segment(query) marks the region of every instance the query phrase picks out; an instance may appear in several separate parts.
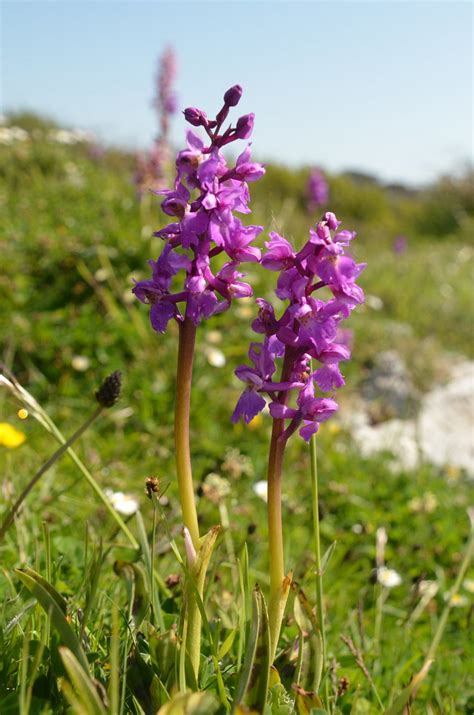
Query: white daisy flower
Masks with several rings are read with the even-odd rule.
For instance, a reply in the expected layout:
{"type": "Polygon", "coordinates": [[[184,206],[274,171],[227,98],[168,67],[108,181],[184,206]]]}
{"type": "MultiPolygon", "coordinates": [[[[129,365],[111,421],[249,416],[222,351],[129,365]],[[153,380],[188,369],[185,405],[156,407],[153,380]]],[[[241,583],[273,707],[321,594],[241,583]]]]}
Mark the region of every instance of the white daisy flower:
{"type": "Polygon", "coordinates": [[[399,573],[392,569],[387,568],[384,566],[382,566],[377,569],[377,581],[383,586],[388,589],[390,589],[399,585],[402,583],[402,579],[399,573]]]}
{"type": "Polygon", "coordinates": [[[127,516],[134,514],[139,509],[139,503],[133,496],[122,492],[115,492],[110,489],[106,489],[105,492],[109,500],[116,511],[127,516]]]}

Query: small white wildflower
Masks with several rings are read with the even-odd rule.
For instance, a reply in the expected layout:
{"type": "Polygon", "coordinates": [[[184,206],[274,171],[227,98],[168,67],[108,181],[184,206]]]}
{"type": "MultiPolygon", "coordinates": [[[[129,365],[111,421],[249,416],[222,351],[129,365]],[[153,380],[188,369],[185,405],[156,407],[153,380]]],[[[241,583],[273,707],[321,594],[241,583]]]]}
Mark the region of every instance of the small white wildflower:
{"type": "Polygon", "coordinates": [[[374,310],[379,311],[383,309],[384,305],[382,300],[380,297],[372,295],[368,294],[370,295],[366,295],[365,302],[368,307],[374,310]]]}
{"type": "Polygon", "coordinates": [[[86,372],[90,366],[90,360],[87,356],[74,355],[71,361],[71,364],[74,369],[80,372],[86,372]]]}
{"type": "Polygon", "coordinates": [[[436,581],[430,580],[425,579],[420,581],[418,585],[418,591],[421,596],[429,596],[430,600],[435,595],[439,589],[439,585],[436,581]]]}
{"type": "Polygon", "coordinates": [[[456,593],[451,595],[450,592],[444,593],[444,600],[448,602],[451,607],[463,607],[469,604],[469,600],[466,596],[456,593]]]}
{"type": "Polygon", "coordinates": [[[351,530],[354,534],[359,535],[363,533],[363,526],[359,523],[355,523],[351,528],[351,530]]]}
{"type": "Polygon", "coordinates": [[[206,352],[207,360],[210,365],[216,367],[223,367],[226,363],[226,359],[224,353],[220,350],[216,348],[209,347],[206,352]]]}
{"type": "Polygon", "coordinates": [[[268,485],[266,480],[260,480],[253,484],[253,489],[254,493],[264,501],[267,502],[268,498],[268,485]]]}
{"type": "Polygon", "coordinates": [[[474,579],[465,579],[462,584],[464,589],[469,592],[469,593],[474,594],[474,579]]]}
{"type": "Polygon", "coordinates": [[[100,282],[106,281],[108,279],[110,271],[106,268],[98,268],[94,274],[95,279],[100,282]]]}
{"type": "Polygon", "coordinates": [[[222,334],[220,331],[216,330],[211,330],[207,332],[206,337],[209,342],[213,344],[221,343],[222,339],[222,334]]]}
{"type": "Polygon", "coordinates": [[[415,497],[408,502],[408,507],[410,511],[417,513],[432,513],[437,508],[438,502],[436,497],[432,492],[427,492],[420,497],[415,497]]]}
{"type": "Polygon", "coordinates": [[[135,513],[139,507],[138,501],[131,495],[120,492],[115,492],[110,489],[106,489],[105,492],[109,500],[116,511],[127,516],[135,513]]]}
{"type": "Polygon", "coordinates": [[[220,500],[229,496],[231,489],[229,481],[217,473],[211,472],[206,476],[202,487],[204,495],[217,503],[220,500]]]}
{"type": "Polygon", "coordinates": [[[399,585],[403,582],[400,574],[393,569],[385,568],[387,567],[383,566],[377,569],[377,581],[383,586],[388,589],[390,589],[399,585]]]}

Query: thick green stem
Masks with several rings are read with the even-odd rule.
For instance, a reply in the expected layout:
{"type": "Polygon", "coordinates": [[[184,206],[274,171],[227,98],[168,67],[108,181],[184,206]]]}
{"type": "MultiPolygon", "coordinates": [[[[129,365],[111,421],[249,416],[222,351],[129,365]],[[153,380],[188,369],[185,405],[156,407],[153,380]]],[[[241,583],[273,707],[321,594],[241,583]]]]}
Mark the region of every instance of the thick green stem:
{"type": "Polygon", "coordinates": [[[193,484],[189,438],[189,423],[192,375],[196,328],[189,317],[179,324],[179,341],[175,414],[175,434],[176,466],[179,492],[183,521],[189,532],[195,549],[199,550],[199,532],[193,484]]]}
{"type": "Polygon", "coordinates": [[[283,458],[286,442],[279,439],[284,427],[282,419],[274,419],[268,461],[268,527],[270,574],[270,595],[268,612],[272,661],[275,655],[281,628],[281,624],[283,615],[281,607],[282,587],[285,576],[284,569],[284,556],[281,503],[281,486],[283,458]]]}
{"type": "MultiPolygon", "coordinates": [[[[195,347],[196,327],[188,317],[179,326],[179,339],[175,415],[175,433],[176,465],[179,493],[182,512],[183,523],[188,531],[194,550],[198,555],[201,548],[193,482],[189,434],[190,408],[194,351],[195,347]]],[[[187,625],[185,637],[186,648],[197,682],[199,671],[202,619],[192,584],[188,583],[186,589],[186,615],[187,625]]],[[[189,568],[195,579],[195,584],[201,600],[203,596],[206,567],[197,573],[188,556],[189,568]]]]}
{"type": "MultiPolygon", "coordinates": [[[[186,596],[187,602],[187,620],[186,643],[186,648],[197,683],[198,681],[199,669],[200,663],[201,641],[202,618],[196,598],[196,595],[191,583],[188,583],[186,596]]],[[[201,599],[203,598],[205,574],[205,571],[200,578],[196,578],[195,584],[201,599]]]]}
{"type": "MultiPolygon", "coordinates": [[[[268,501],[267,505],[270,571],[270,595],[268,611],[271,649],[271,662],[273,662],[276,652],[288,593],[289,583],[285,578],[283,534],[282,527],[281,490],[283,459],[287,440],[282,437],[285,428],[284,419],[274,418],[269,452],[267,477],[268,487],[268,501]]],[[[284,360],[282,371],[281,382],[286,381],[291,371],[291,356],[287,353],[284,360]]],[[[285,403],[287,398],[286,393],[281,393],[279,399],[280,403],[285,403]]]]}
{"type": "MultiPolygon", "coordinates": [[[[310,442],[311,474],[314,542],[316,577],[316,607],[322,643],[323,673],[325,673],[327,656],[326,651],[325,621],[324,616],[323,593],[323,577],[321,559],[320,527],[319,512],[319,491],[317,461],[317,448],[315,435],[312,435],[310,442]]],[[[328,678],[324,677],[324,695],[326,710],[329,706],[329,695],[328,678]]]]}

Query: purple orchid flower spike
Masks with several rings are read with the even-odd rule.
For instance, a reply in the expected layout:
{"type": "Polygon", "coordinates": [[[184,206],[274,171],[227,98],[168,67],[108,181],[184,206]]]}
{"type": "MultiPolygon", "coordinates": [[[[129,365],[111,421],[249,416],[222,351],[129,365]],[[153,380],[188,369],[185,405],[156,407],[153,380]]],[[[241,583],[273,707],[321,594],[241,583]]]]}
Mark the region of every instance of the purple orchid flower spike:
{"type": "Polygon", "coordinates": [[[150,316],[153,328],[163,333],[170,319],[181,321],[189,318],[196,326],[203,320],[228,309],[234,299],[253,295],[249,284],[241,280],[244,274],[239,271],[240,264],[246,262],[258,262],[261,257],[260,250],[252,244],[262,230],[261,226],[250,225],[244,226],[235,213],[250,213],[248,182],[258,180],[266,171],[261,164],[251,161],[250,145],[239,155],[234,166],[229,166],[221,151],[221,147],[240,138],[249,138],[253,125],[253,115],[239,118],[234,129],[231,125],[222,135],[221,127],[231,109],[240,99],[243,89],[236,84],[224,94],[224,104],[214,120],[210,120],[205,112],[195,107],[187,108],[184,112],[185,119],[193,126],[203,128],[208,138],[208,143],[189,129],[186,135],[187,148],[178,153],[176,161],[176,177],[173,189],[161,189],[155,192],[164,196],[161,206],[164,213],[177,219],[154,234],[166,242],[162,255],[153,265],[153,278],[136,283],[133,291],[140,301],[152,305],[150,316]],[[212,269],[212,260],[222,252],[230,258],[216,273],[212,269]],[[180,288],[173,292],[174,278],[181,270],[185,274],[180,288]]]}
{"type": "Polygon", "coordinates": [[[313,168],[310,173],[307,185],[307,202],[308,210],[312,211],[322,206],[326,205],[329,199],[329,187],[322,171],[317,168],[313,168]]]}
{"type": "MultiPolygon", "coordinates": [[[[363,290],[355,283],[366,264],[357,264],[344,252],[356,235],[349,230],[339,230],[340,222],[332,212],[326,212],[315,228],[310,230],[310,238],[298,253],[288,240],[274,232],[270,233],[261,264],[268,269],[279,272],[276,290],[277,297],[289,303],[278,320],[270,303],[263,299],[257,299],[259,312],[251,327],[255,332],[266,336],[262,347],[263,355],[271,355],[273,369],[264,374],[257,368],[237,367],[236,376],[248,384],[231,419],[235,421],[242,415],[247,422],[264,408],[263,396],[270,399],[270,415],[283,422],[290,420],[289,425],[281,430],[278,439],[285,441],[296,431],[306,440],[317,431],[319,423],[329,418],[337,409],[337,404],[332,397],[315,395],[315,390],[325,393],[333,393],[345,384],[339,363],[350,358],[348,342],[339,325],[364,298],[363,290]],[[318,290],[327,288],[333,294],[329,300],[316,297],[318,290]],[[274,379],[277,359],[283,363],[280,381],[274,379]],[[296,392],[295,408],[288,404],[296,392]],[[312,372],[311,361],[319,362],[319,366],[312,372]],[[279,347],[269,353],[270,342],[279,347]]],[[[255,343],[252,343],[252,351],[248,353],[254,363],[255,343]]]]}
{"type": "MultiPolygon", "coordinates": [[[[340,223],[332,212],[326,212],[299,252],[282,236],[272,232],[260,264],[279,273],[275,292],[278,298],[287,302],[282,315],[277,317],[271,304],[262,298],[256,299],[260,310],[252,325],[253,330],[264,337],[262,343],[251,343],[248,355],[254,366],[240,365],[234,372],[246,386],[238,401],[232,417],[234,423],[242,417],[248,424],[269,403],[269,411],[273,420],[267,467],[267,495],[268,541],[270,574],[269,621],[271,661],[275,657],[288,591],[289,576],[285,576],[281,488],[284,451],[289,438],[296,432],[308,443],[318,431],[321,425],[339,410],[333,393],[345,383],[338,364],[350,357],[349,341],[340,328],[340,324],[365,297],[356,280],[364,267],[345,254],[345,249],[356,236],[353,232],[339,229],[340,223]],[[281,373],[277,374],[277,364],[281,364],[281,373]],[[327,300],[327,292],[333,295],[327,300]]],[[[312,480],[315,484],[315,443],[311,448],[312,480]]],[[[322,587],[318,586],[318,599],[322,604],[322,587]]],[[[319,546],[316,567],[320,570],[319,546]]],[[[318,617],[323,624],[322,608],[318,617]]]]}
{"type": "Polygon", "coordinates": [[[149,151],[137,157],[137,166],[134,180],[140,195],[146,192],[159,190],[166,185],[166,171],[171,155],[169,141],[170,118],[176,112],[177,100],[173,85],[176,79],[177,69],[176,56],[172,47],[167,47],[159,60],[156,82],[155,96],[153,100],[153,106],[156,110],[159,129],[158,135],[149,151]]]}

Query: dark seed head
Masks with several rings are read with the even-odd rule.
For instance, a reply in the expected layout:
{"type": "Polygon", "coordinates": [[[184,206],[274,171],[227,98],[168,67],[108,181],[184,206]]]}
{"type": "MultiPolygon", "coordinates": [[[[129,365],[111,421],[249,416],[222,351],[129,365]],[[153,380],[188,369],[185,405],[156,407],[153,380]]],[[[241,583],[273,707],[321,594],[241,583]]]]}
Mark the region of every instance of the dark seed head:
{"type": "Polygon", "coordinates": [[[101,406],[108,408],[113,406],[119,400],[121,389],[121,371],[115,371],[107,377],[105,379],[95,394],[96,399],[101,406]]]}
{"type": "Polygon", "coordinates": [[[160,485],[158,477],[148,477],[145,482],[145,490],[147,495],[151,500],[153,494],[159,494],[160,490],[160,485]]]}

